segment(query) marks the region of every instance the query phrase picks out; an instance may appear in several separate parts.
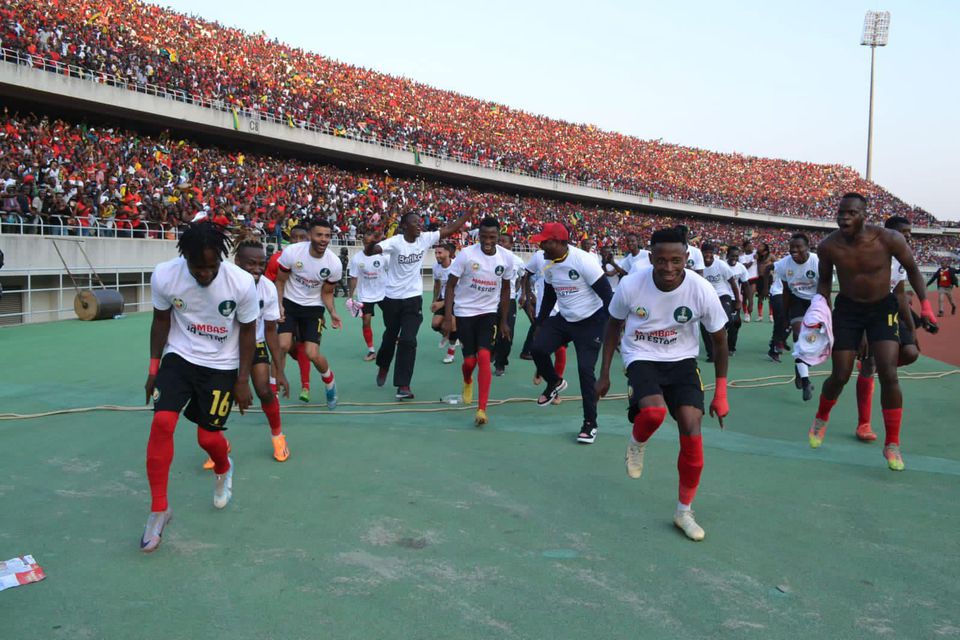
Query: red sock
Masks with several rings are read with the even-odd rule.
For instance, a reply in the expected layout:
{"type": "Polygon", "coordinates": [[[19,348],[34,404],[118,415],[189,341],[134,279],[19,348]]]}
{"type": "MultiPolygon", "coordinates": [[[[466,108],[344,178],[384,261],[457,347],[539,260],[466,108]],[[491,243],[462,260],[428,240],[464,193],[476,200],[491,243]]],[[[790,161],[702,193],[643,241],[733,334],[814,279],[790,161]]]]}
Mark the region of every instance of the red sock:
{"type": "Polygon", "coordinates": [[[819,400],[819,407],[816,414],[816,418],[825,422],[829,421],[829,416],[832,409],[837,402],[837,400],[828,400],[822,394],[819,400]]]}
{"type": "Polygon", "coordinates": [[[869,424],[871,420],[872,406],[872,400],[874,389],[874,380],[872,376],[858,376],[856,384],[856,391],[858,410],[858,424],[869,424]]]}
{"type": "Polygon", "coordinates": [[[281,435],[281,428],[280,405],[278,400],[274,395],[269,402],[261,402],[261,407],[263,412],[266,416],[270,425],[271,435],[276,436],[281,435]]]}
{"type": "Polygon", "coordinates": [[[321,379],[322,381],[328,389],[332,387],[334,382],[334,374],[332,369],[328,369],[328,371],[324,373],[321,373],[321,379]]]}
{"type": "Polygon", "coordinates": [[[633,428],[633,437],[636,442],[646,442],[660,426],[664,420],[667,412],[666,407],[646,407],[640,409],[634,419],[633,428]]]}
{"type": "Polygon", "coordinates": [[[472,382],[472,377],[473,371],[477,363],[477,356],[465,356],[462,366],[463,379],[466,384],[472,382]]]}
{"type": "Polygon", "coordinates": [[[704,463],[703,458],[702,435],[690,436],[680,435],[680,450],[677,463],[679,474],[679,503],[686,505],[690,505],[694,499],[699,483],[704,463]]]}
{"type": "Polygon", "coordinates": [[[278,388],[277,383],[274,381],[269,383],[270,389],[272,393],[276,395],[278,392],[278,388]]]}
{"type": "Polygon", "coordinates": [[[758,301],[758,317],[762,319],[763,317],[763,303],[762,301],[758,301]]]}
{"type": "Polygon", "coordinates": [[[364,339],[368,349],[373,349],[373,334],[372,327],[363,327],[362,331],[364,339]]]}
{"type": "Polygon", "coordinates": [[[451,347],[448,347],[447,351],[447,355],[450,356],[454,356],[455,354],[455,348],[451,347]]]}
{"type": "Polygon", "coordinates": [[[489,350],[485,349],[479,349],[477,357],[479,367],[478,378],[479,387],[478,402],[478,409],[485,410],[487,406],[492,379],[491,360],[491,354],[489,350]]]}
{"type": "Polygon", "coordinates": [[[169,470],[174,454],[174,433],[179,414],[172,411],[158,411],[154,414],[147,446],[146,468],[152,499],[151,511],[158,512],[164,511],[168,508],[167,493],[169,470]]]}
{"type": "Polygon", "coordinates": [[[565,371],[566,364],[567,346],[560,346],[555,353],[555,371],[557,376],[562,378],[565,371]]]}
{"type": "Polygon", "coordinates": [[[210,431],[198,426],[197,431],[197,438],[199,446],[206,451],[215,464],[214,469],[216,474],[225,474],[230,468],[228,456],[229,448],[229,443],[223,435],[223,431],[210,431]]]}
{"type": "Polygon", "coordinates": [[[890,445],[900,445],[900,433],[902,418],[902,408],[895,409],[882,409],[882,413],[885,429],[885,446],[890,445]]]}
{"type": "Polygon", "coordinates": [[[307,355],[305,347],[301,342],[296,347],[296,359],[298,363],[300,371],[301,387],[306,389],[310,389],[310,375],[311,363],[307,355]]]}

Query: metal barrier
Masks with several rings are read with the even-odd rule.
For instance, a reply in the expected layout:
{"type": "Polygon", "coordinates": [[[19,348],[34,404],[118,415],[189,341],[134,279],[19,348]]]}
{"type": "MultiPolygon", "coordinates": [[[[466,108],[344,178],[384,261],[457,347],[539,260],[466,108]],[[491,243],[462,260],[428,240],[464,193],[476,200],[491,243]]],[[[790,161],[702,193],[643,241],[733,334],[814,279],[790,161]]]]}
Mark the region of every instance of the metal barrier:
{"type": "MultiPolygon", "coordinates": [[[[766,209],[743,207],[732,209],[689,199],[678,198],[653,192],[644,192],[616,187],[607,180],[574,180],[553,175],[513,168],[506,168],[496,161],[471,158],[461,153],[453,154],[444,151],[421,147],[406,141],[383,139],[375,135],[365,134],[356,129],[293,118],[289,115],[230,104],[219,98],[213,99],[174,88],[163,87],[152,83],[135,81],[125,77],[47,59],[42,56],[0,46],[0,60],[70,77],[228,113],[242,115],[255,121],[269,122],[326,135],[348,139],[385,148],[413,153],[423,157],[543,180],[554,184],[554,189],[561,185],[585,187],[646,200],[653,205],[655,200],[667,203],[719,209],[729,213],[731,219],[741,212],[777,218],[794,218],[809,220],[803,216],[772,212],[766,209]]],[[[917,226],[914,231],[920,231],[925,228],[917,226]]]]}
{"type": "Polygon", "coordinates": [[[20,214],[0,212],[0,234],[19,235],[63,236],[103,238],[178,239],[180,232],[180,227],[155,221],[140,221],[140,227],[136,228],[129,227],[122,221],[109,221],[108,225],[99,220],[95,224],[82,225],[70,225],[60,216],[35,217],[26,219],[20,214]]]}

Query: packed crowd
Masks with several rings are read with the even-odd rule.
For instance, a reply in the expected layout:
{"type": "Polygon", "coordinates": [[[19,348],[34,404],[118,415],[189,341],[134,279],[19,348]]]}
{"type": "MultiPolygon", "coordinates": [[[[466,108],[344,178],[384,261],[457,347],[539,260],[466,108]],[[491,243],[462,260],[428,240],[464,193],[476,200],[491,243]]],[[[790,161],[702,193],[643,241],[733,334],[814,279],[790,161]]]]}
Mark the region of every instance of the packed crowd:
{"type": "MultiPolygon", "coordinates": [[[[428,227],[451,220],[472,206],[499,218],[520,243],[538,231],[545,221],[560,221],[573,229],[575,240],[589,239],[596,247],[620,252],[625,231],[634,230],[646,239],[654,229],[682,223],[690,227],[694,241],[738,242],[747,237],[769,244],[776,255],[786,254],[788,239],[796,229],[733,223],[723,220],[653,214],[479,190],[430,181],[391,177],[388,172],[350,171],[332,166],[219,149],[164,135],[152,137],[125,130],[80,125],[40,116],[5,113],[0,120],[0,211],[9,232],[20,219],[26,232],[69,233],[147,237],[173,237],[176,228],[204,214],[228,226],[250,226],[279,241],[299,222],[318,215],[330,219],[341,242],[353,242],[362,228],[373,225],[390,231],[400,213],[411,210],[423,212],[428,227]]],[[[956,239],[917,238],[922,261],[936,261],[930,251],[958,248],[956,239]]]]}
{"type": "Polygon", "coordinates": [[[938,224],[928,212],[908,205],[877,185],[865,182],[852,168],[722,153],[634,138],[588,125],[564,122],[336,61],[271,40],[265,33],[251,34],[153,5],[127,0],[84,2],[13,0],[0,9],[0,45],[18,52],[17,62],[38,66],[49,61],[80,66],[102,81],[106,74],[123,77],[133,86],[151,83],[185,96],[194,96],[249,113],[267,113],[294,126],[309,125],[329,128],[340,135],[359,136],[436,155],[570,181],[581,181],[599,188],[631,191],[656,197],[745,210],[766,210],[790,216],[831,219],[838,197],[847,190],[867,194],[877,216],[904,215],[921,227],[938,224]]]}

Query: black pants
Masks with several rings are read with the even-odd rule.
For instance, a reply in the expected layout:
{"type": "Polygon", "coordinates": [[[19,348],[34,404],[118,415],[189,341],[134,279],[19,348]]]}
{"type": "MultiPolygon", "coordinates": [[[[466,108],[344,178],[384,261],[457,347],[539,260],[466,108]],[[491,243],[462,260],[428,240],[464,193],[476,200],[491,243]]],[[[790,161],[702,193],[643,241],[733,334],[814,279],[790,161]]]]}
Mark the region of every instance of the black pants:
{"type": "Polygon", "coordinates": [[[400,300],[385,297],[381,304],[385,329],[376,361],[380,368],[389,368],[396,352],[396,362],[393,378],[395,387],[410,387],[416,359],[417,334],[423,319],[422,312],[422,295],[400,300]]]}
{"type": "MultiPolygon", "coordinates": [[[[728,321],[725,327],[728,333],[728,349],[736,349],[736,333],[739,329],[740,325],[739,310],[734,308],[734,298],[725,295],[720,297],[721,304],[726,314],[728,321]],[[736,329],[733,329],[734,317],[737,320],[736,329]]],[[[701,323],[700,330],[708,359],[713,360],[713,340],[711,334],[709,334],[701,323]]]]}
{"type": "Polygon", "coordinates": [[[730,319],[727,324],[728,351],[732,352],[736,351],[737,342],[740,329],[742,325],[741,310],[732,308],[732,300],[731,302],[731,311],[729,315],[730,319]]]}
{"type": "Polygon", "coordinates": [[[556,350],[570,342],[574,344],[577,356],[579,381],[582,400],[584,420],[595,425],[597,414],[597,400],[595,392],[595,365],[601,349],[604,331],[608,316],[606,309],[601,309],[589,317],[577,322],[569,322],[560,315],[549,317],[540,327],[531,347],[531,354],[536,364],[539,375],[549,384],[554,384],[559,380],[551,359],[556,350]]]}
{"type": "Polygon", "coordinates": [[[494,365],[496,369],[505,369],[509,363],[509,356],[512,348],[513,338],[513,332],[515,327],[517,314],[517,305],[516,300],[511,300],[507,316],[507,323],[510,329],[510,339],[506,339],[503,335],[498,334],[498,336],[494,351],[494,365]]]}
{"type": "Polygon", "coordinates": [[[771,340],[770,345],[771,347],[784,342],[790,329],[782,303],[782,294],[770,296],[769,303],[773,313],[774,320],[771,340]]]}

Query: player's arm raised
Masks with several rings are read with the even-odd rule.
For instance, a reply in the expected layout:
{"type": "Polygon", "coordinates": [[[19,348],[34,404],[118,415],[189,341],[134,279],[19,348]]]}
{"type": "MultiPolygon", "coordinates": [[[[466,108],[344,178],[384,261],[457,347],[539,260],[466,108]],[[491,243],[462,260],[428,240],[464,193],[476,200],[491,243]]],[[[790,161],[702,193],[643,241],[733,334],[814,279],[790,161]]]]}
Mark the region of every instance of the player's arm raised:
{"type": "Polygon", "coordinates": [[[460,231],[469,219],[478,215],[475,207],[472,207],[453,222],[441,228],[439,231],[441,239],[447,238],[460,231]]]}
{"type": "Polygon", "coordinates": [[[172,307],[165,310],[154,308],[150,334],[150,359],[147,380],[145,384],[146,404],[149,404],[154,391],[156,376],[158,372],[163,350],[167,342],[171,325],[172,307]]]}
{"type": "Polygon", "coordinates": [[[898,231],[887,230],[885,236],[889,244],[891,252],[904,268],[911,286],[920,302],[921,306],[921,318],[931,325],[936,325],[937,321],[930,302],[927,298],[926,286],[920,271],[905,239],[898,231]]]}

